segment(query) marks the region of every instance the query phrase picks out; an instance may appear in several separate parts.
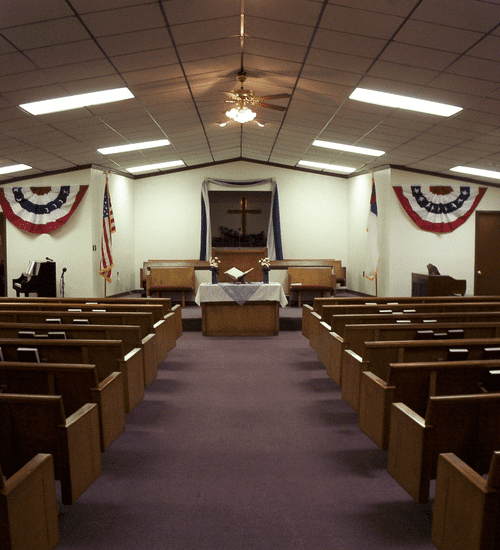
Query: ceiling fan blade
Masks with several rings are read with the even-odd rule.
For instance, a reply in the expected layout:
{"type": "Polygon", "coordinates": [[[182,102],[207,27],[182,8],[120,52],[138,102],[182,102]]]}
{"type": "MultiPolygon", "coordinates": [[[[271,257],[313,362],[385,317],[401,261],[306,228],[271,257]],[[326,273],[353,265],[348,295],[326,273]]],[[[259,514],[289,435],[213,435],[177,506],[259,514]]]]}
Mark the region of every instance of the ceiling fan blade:
{"type": "Polygon", "coordinates": [[[255,99],[260,100],[265,100],[280,99],[287,98],[291,97],[291,94],[287,93],[280,93],[282,94],[277,94],[262,96],[255,96],[255,99]]]}
{"type": "Polygon", "coordinates": [[[279,111],[286,111],[287,109],[287,107],[280,106],[267,103],[259,101],[255,102],[252,104],[254,105],[279,111]]]}

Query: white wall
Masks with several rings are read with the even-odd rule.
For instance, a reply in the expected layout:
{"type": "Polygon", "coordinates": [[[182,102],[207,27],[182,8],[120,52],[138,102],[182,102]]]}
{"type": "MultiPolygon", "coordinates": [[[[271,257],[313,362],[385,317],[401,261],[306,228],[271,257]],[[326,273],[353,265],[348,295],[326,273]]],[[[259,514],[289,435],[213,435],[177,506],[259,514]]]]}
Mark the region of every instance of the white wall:
{"type": "MultiPolygon", "coordinates": [[[[233,163],[135,180],[111,173],[108,178],[117,231],[113,236],[114,280],[106,285],[106,294],[111,295],[140,288],[139,271],[143,262],[152,259],[198,259],[200,248],[201,184],[207,178],[247,181],[258,179],[275,178],[278,184],[284,256],[288,258],[340,258],[347,269],[347,285],[350,289],[372,295],[386,296],[411,295],[411,272],[426,273],[427,263],[434,263],[444,275],[467,279],[468,294],[473,292],[474,264],[475,215],[451,234],[434,234],[419,229],[406,214],[393,191],[394,185],[449,185],[451,180],[392,169],[375,172],[379,221],[380,262],[377,285],[364,277],[367,236],[366,232],[371,189],[371,174],[345,179],[240,161],[233,163]]],[[[7,221],[6,232],[7,254],[7,287],[13,296],[12,280],[25,271],[29,260],[44,260],[47,255],[56,261],[58,281],[63,267],[67,267],[65,296],[104,296],[104,279],[98,275],[105,175],[97,168],[26,181],[25,185],[47,186],[89,184],[87,193],[76,212],[63,228],[47,235],[36,236],[19,230],[7,221]]],[[[500,189],[489,187],[477,210],[500,210],[500,189]]],[[[271,280],[284,281],[283,273],[271,272],[271,280]]],[[[197,282],[208,280],[208,271],[197,275],[197,282]]]]}

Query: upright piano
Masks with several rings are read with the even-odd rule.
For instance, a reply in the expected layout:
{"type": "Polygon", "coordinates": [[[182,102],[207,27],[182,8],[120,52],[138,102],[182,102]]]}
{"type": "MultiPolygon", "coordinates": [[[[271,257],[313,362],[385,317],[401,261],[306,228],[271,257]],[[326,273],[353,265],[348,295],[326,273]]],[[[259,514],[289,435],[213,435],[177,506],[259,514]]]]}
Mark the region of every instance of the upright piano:
{"type": "Polygon", "coordinates": [[[13,280],[13,288],[16,292],[17,298],[23,292],[26,298],[31,293],[36,293],[38,297],[57,297],[56,276],[56,263],[52,261],[30,261],[28,265],[27,271],[22,274],[19,278],[13,280]]]}
{"type": "Polygon", "coordinates": [[[412,273],[412,296],[446,296],[459,295],[464,296],[466,292],[466,280],[458,280],[446,275],[431,275],[412,273]]]}

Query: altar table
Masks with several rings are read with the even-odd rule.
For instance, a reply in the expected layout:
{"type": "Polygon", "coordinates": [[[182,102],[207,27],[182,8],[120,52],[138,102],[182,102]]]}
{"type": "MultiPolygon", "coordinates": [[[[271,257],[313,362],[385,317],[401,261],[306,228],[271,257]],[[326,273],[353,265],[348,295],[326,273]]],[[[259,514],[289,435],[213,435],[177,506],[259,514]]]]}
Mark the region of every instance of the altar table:
{"type": "Polygon", "coordinates": [[[194,301],[202,307],[202,334],[208,336],[273,336],[279,334],[279,306],[285,307],[288,303],[281,284],[277,283],[264,284],[260,283],[240,284],[221,283],[215,285],[207,283],[201,283],[194,301]]]}

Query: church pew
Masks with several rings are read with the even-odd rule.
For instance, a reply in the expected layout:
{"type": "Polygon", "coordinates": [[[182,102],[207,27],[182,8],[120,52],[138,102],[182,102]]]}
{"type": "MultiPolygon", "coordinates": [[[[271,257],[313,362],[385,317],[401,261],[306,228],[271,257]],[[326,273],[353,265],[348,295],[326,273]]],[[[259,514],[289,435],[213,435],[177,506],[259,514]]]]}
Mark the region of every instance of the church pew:
{"type": "Polygon", "coordinates": [[[0,322],[7,323],[33,322],[44,323],[48,320],[55,319],[63,324],[73,324],[88,323],[92,325],[124,325],[139,326],[141,334],[141,346],[144,351],[145,361],[149,363],[148,371],[154,372],[163,359],[158,351],[157,338],[153,324],[153,319],[151,313],[125,312],[109,312],[89,311],[83,312],[63,311],[38,311],[19,309],[15,310],[5,310],[0,307],[0,322]]]}
{"type": "Polygon", "coordinates": [[[144,397],[144,382],[142,349],[136,348],[127,354],[123,353],[123,343],[118,340],[88,340],[80,339],[66,340],[10,338],[0,338],[0,347],[5,361],[19,362],[17,348],[37,348],[41,362],[52,363],[92,364],[96,366],[100,382],[115,372],[121,372],[122,378],[125,412],[129,413],[144,397]]]}
{"type": "Polygon", "coordinates": [[[474,360],[484,359],[484,348],[500,347],[500,338],[476,338],[478,339],[411,340],[376,342],[366,342],[362,356],[348,349],[344,351],[342,374],[342,386],[341,395],[344,400],[359,413],[359,406],[361,383],[361,373],[368,370],[383,380],[387,380],[387,375],[390,363],[402,363],[427,362],[445,360],[449,360],[450,354],[450,349],[467,349],[467,359],[474,360]]]}
{"type": "Polygon", "coordinates": [[[421,416],[401,402],[392,404],[388,456],[388,472],[408,493],[418,503],[428,502],[431,480],[436,478],[438,456],[442,453],[454,453],[481,475],[488,472],[493,452],[500,448],[500,393],[454,396],[429,396],[425,416],[421,416]]]}
{"type": "Polygon", "coordinates": [[[0,467],[0,549],[5,550],[51,550],[56,547],[59,541],[58,507],[56,497],[54,469],[54,463],[52,455],[39,453],[30,460],[17,471],[5,480],[0,467]]]}
{"type": "Polygon", "coordinates": [[[182,296],[182,307],[185,307],[186,301],[186,293],[194,293],[195,289],[195,276],[193,267],[152,267],[146,277],[146,293],[148,297],[155,293],[160,297],[162,292],[181,292],[182,296]]]}
{"type": "Polygon", "coordinates": [[[425,313],[433,316],[439,313],[454,313],[483,312],[500,312],[500,301],[487,302],[470,300],[472,301],[452,302],[439,302],[419,304],[396,304],[392,305],[368,304],[326,305],[322,307],[320,315],[318,312],[312,312],[309,322],[309,341],[311,347],[317,351],[317,342],[319,330],[319,323],[324,322],[332,328],[333,320],[336,316],[349,314],[360,315],[386,314],[403,315],[409,313],[425,313]]]}
{"type": "Polygon", "coordinates": [[[54,457],[55,478],[60,480],[62,500],[63,504],[73,504],[83,493],[101,474],[101,457],[99,435],[98,408],[96,404],[86,404],[70,416],[66,416],[61,396],[43,396],[0,393],[0,431],[2,444],[0,448],[0,461],[5,474],[9,477],[40,452],[50,454],[54,457]]]}
{"type": "Polygon", "coordinates": [[[336,277],[331,268],[321,267],[289,267],[287,275],[287,292],[290,296],[290,303],[292,300],[292,292],[297,292],[298,307],[301,307],[302,292],[320,292],[323,296],[327,293],[334,294],[336,289],[336,277]]]}
{"type": "Polygon", "coordinates": [[[366,324],[352,325],[345,325],[343,338],[334,332],[329,332],[326,327],[321,324],[318,340],[318,357],[326,369],[330,377],[339,385],[341,385],[343,353],[344,349],[350,349],[359,355],[363,353],[364,343],[368,341],[411,340],[416,338],[425,331],[431,331],[430,339],[435,338],[434,334],[441,335],[446,338],[487,338],[500,337],[500,315],[499,320],[495,322],[460,322],[411,323],[366,324]],[[457,336],[457,331],[461,331],[461,335],[457,336]]]}
{"type": "Polygon", "coordinates": [[[66,415],[71,415],[87,403],[94,403],[98,405],[100,442],[101,451],[105,451],[109,446],[125,430],[125,412],[123,391],[122,374],[118,372],[112,373],[100,382],[95,365],[51,363],[0,362],[0,385],[6,393],[15,393],[41,395],[61,395],[66,415]]]}
{"type": "Polygon", "coordinates": [[[144,348],[141,337],[140,327],[133,325],[113,325],[61,324],[54,325],[45,323],[12,323],[0,322],[0,337],[7,338],[14,338],[19,336],[19,332],[33,332],[37,337],[45,335],[50,338],[50,333],[58,333],[62,332],[66,338],[73,339],[88,339],[121,340],[123,343],[123,349],[125,355],[137,348],[143,348],[143,364],[145,388],[156,378],[158,370],[156,359],[156,354],[144,348]],[[151,355],[147,356],[148,351],[151,355]]]}
{"type": "Polygon", "coordinates": [[[369,371],[363,371],[361,378],[360,398],[359,407],[359,424],[362,431],[382,449],[388,449],[391,405],[396,402],[403,403],[422,417],[425,413],[428,398],[432,395],[450,395],[471,394],[484,392],[484,382],[488,375],[489,369],[500,369],[500,360],[487,360],[467,361],[446,361],[415,363],[402,363],[390,364],[386,379],[382,379],[369,371]]]}
{"type": "Polygon", "coordinates": [[[444,453],[439,455],[438,460],[431,538],[438,550],[483,550],[487,548],[495,549],[500,547],[500,451],[493,452],[488,474],[486,479],[453,453],[444,453]]]}
{"type": "Polygon", "coordinates": [[[136,312],[151,313],[153,318],[153,325],[154,331],[157,336],[157,348],[158,356],[162,360],[166,357],[168,352],[172,345],[175,345],[175,317],[169,314],[166,316],[163,315],[163,308],[160,304],[156,305],[149,305],[147,299],[139,304],[130,302],[117,304],[90,304],[75,302],[66,302],[63,304],[59,302],[39,301],[33,300],[29,302],[0,302],[0,312],[5,309],[13,310],[34,311],[50,311],[54,312],[64,310],[80,310],[83,312],[102,311],[119,313],[136,312]],[[168,316],[169,322],[164,321],[168,316]]]}

